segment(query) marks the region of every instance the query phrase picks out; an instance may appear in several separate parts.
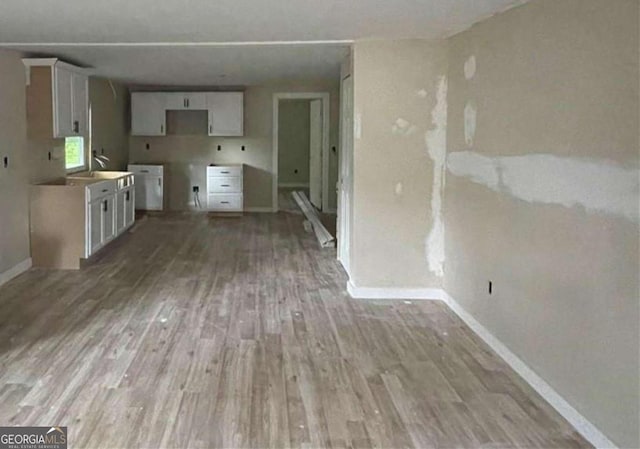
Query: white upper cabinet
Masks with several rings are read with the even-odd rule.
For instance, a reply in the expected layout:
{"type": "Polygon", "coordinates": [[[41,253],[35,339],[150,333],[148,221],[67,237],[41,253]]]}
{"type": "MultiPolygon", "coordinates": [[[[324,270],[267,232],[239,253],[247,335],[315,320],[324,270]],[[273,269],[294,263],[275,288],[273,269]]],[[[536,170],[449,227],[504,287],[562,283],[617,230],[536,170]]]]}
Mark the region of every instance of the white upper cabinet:
{"type": "Polygon", "coordinates": [[[208,136],[243,136],[244,130],[244,109],[243,105],[244,97],[243,92],[134,92],[131,97],[131,111],[132,121],[131,134],[135,136],[166,136],[166,110],[206,110],[208,114],[208,136]]]}
{"type": "Polygon", "coordinates": [[[244,109],[243,104],[244,96],[242,92],[208,92],[207,97],[208,121],[208,132],[209,136],[243,136],[244,132],[244,109]]]}
{"type": "Polygon", "coordinates": [[[73,109],[74,104],[72,83],[73,73],[63,68],[54,66],[53,69],[53,104],[54,138],[74,136],[73,109]]]}
{"type": "Polygon", "coordinates": [[[162,136],[166,135],[166,121],[167,97],[165,93],[157,92],[136,92],[131,94],[131,114],[132,118],[131,129],[131,134],[135,136],[162,136]]]}
{"type": "Polygon", "coordinates": [[[72,89],[72,135],[83,135],[87,134],[88,128],[88,105],[89,101],[88,96],[88,77],[82,74],[76,73],[72,73],[71,83],[72,89]]]}
{"type": "Polygon", "coordinates": [[[169,93],[166,93],[166,110],[206,110],[207,108],[206,94],[197,92],[173,92],[169,93]]]}
{"type": "MultiPolygon", "coordinates": [[[[54,58],[27,58],[22,60],[27,70],[28,87],[32,85],[31,70],[35,68],[49,68],[52,96],[51,100],[52,110],[52,137],[59,138],[78,136],[86,136],[88,132],[88,78],[84,69],[63,62],[54,58]]],[[[43,82],[45,78],[39,77],[36,81],[35,91],[40,92],[44,89],[43,82]]],[[[31,107],[48,107],[43,99],[32,103],[31,107]]]]}

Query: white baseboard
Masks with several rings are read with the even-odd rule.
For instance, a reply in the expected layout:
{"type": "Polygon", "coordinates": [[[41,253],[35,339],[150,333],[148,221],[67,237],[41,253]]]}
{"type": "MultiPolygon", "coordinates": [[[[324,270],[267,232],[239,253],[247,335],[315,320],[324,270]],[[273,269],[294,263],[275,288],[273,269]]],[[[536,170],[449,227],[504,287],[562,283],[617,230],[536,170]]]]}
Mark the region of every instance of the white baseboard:
{"type": "Polygon", "coordinates": [[[274,212],[273,208],[271,207],[246,207],[245,209],[244,207],[244,212],[251,213],[270,213],[274,212]]]}
{"type": "Polygon", "coordinates": [[[309,183],[278,183],[278,187],[281,188],[309,188],[309,183]]]}
{"type": "Polygon", "coordinates": [[[6,283],[12,279],[29,270],[32,266],[32,259],[28,258],[6,271],[0,274],[0,286],[6,283]]]}
{"type": "Polygon", "coordinates": [[[541,377],[537,374],[523,361],[489,331],[448,294],[443,291],[446,303],[455,313],[517,373],[561,415],[586,439],[597,448],[616,448],[615,444],[606,437],[602,432],[575,409],[541,377]]]}
{"type": "Polygon", "coordinates": [[[488,345],[521,377],[586,439],[597,448],[615,449],[616,445],[573,407],[541,377],[537,374],[523,361],[469,313],[443,289],[381,288],[356,287],[350,280],[347,284],[347,290],[353,298],[364,299],[432,299],[444,301],[452,311],[488,345]]]}
{"type": "Polygon", "coordinates": [[[353,298],[362,299],[403,299],[426,300],[444,300],[443,289],[425,288],[386,288],[364,287],[357,287],[350,280],[347,285],[347,290],[353,298]]]}

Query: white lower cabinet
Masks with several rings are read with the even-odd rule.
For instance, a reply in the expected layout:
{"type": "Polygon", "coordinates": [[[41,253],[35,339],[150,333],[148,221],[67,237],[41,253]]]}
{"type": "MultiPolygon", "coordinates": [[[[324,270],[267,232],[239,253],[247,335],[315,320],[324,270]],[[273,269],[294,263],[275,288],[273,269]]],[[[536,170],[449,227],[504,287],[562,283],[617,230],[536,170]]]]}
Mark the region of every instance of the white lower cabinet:
{"type": "Polygon", "coordinates": [[[211,166],[207,167],[207,206],[209,211],[228,212],[243,212],[243,164],[238,165],[211,166]]]}
{"type": "Polygon", "coordinates": [[[84,257],[88,258],[124,231],[135,222],[135,191],[133,175],[116,181],[106,181],[89,185],[87,189],[86,253],[84,257]]]}

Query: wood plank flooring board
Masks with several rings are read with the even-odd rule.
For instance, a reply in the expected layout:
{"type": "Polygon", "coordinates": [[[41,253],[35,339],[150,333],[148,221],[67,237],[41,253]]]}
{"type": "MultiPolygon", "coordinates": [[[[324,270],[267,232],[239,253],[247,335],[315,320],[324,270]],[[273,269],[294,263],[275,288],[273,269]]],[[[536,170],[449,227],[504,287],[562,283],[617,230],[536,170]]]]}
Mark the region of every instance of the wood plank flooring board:
{"type": "Polygon", "coordinates": [[[71,448],[370,448],[536,447],[545,448],[591,447],[568,424],[441,303],[351,299],[345,291],[346,278],[332,250],[318,248],[314,236],[304,232],[299,214],[248,214],[234,219],[210,218],[203,214],[170,213],[146,219],[77,272],[33,269],[0,288],[0,425],[68,425],[71,448]]]}

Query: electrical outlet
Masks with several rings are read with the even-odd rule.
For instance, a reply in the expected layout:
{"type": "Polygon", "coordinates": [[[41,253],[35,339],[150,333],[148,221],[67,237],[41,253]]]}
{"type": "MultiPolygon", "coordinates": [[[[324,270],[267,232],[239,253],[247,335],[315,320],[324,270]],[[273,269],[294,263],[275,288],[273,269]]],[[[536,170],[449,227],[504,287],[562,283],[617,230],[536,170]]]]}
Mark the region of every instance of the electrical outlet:
{"type": "Polygon", "coordinates": [[[295,169],[294,172],[294,174],[298,174],[298,169],[295,169]]]}
{"type": "Polygon", "coordinates": [[[194,193],[199,193],[199,186],[193,186],[192,189],[194,193]]]}
{"type": "Polygon", "coordinates": [[[221,151],[221,145],[217,145],[217,151],[221,151]]]}
{"type": "Polygon", "coordinates": [[[243,144],[241,147],[241,151],[245,151],[245,147],[243,144]]]}
{"type": "Polygon", "coordinates": [[[8,168],[9,164],[9,160],[8,156],[4,156],[3,160],[3,164],[4,168],[8,168]]]}
{"type": "Polygon", "coordinates": [[[489,295],[492,295],[493,289],[493,283],[492,281],[488,281],[488,291],[489,295]]]}
{"type": "Polygon", "coordinates": [[[146,150],[149,150],[150,148],[150,144],[148,143],[146,143],[146,150]]]}

